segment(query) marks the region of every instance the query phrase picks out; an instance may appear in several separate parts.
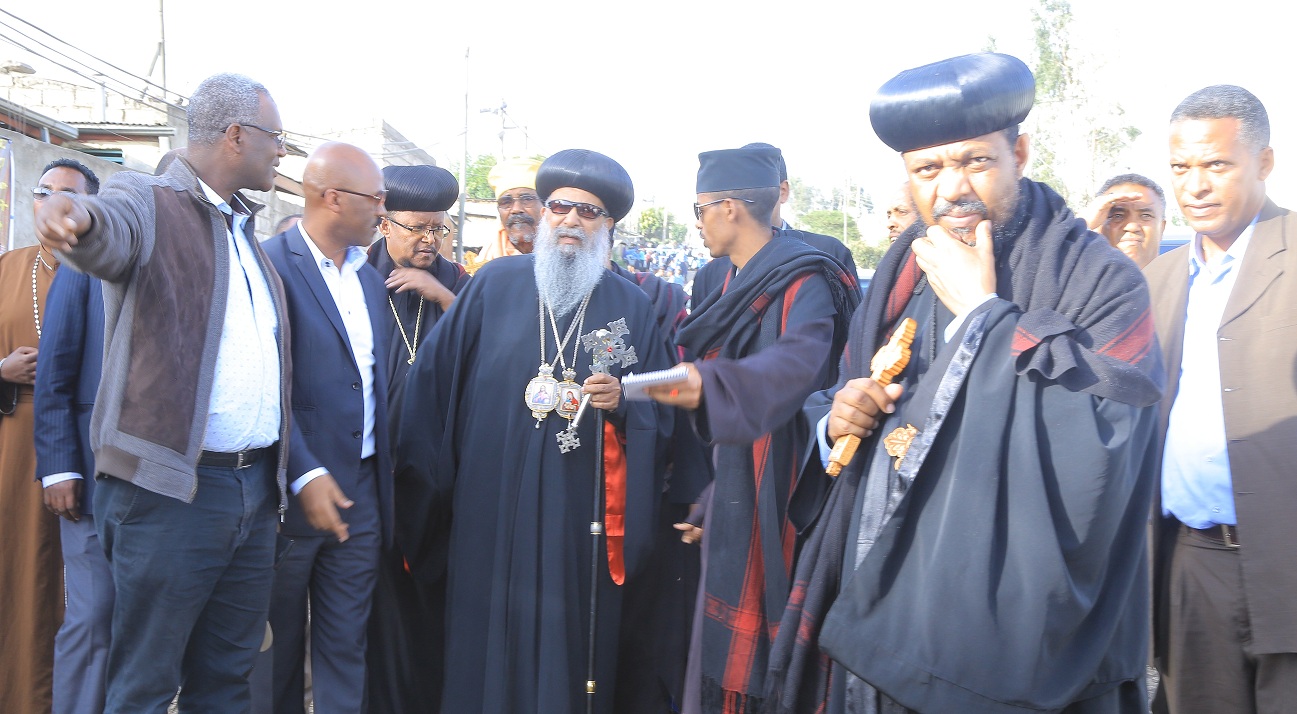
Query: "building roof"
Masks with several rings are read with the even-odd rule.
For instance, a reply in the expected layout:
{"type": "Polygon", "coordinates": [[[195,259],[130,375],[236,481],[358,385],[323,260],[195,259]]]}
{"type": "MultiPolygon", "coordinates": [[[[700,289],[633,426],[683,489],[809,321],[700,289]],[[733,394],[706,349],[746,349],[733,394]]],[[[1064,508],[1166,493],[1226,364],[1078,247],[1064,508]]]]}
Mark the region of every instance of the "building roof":
{"type": "Polygon", "coordinates": [[[76,127],[30,109],[22,105],[0,97],[0,112],[19,122],[46,129],[53,135],[65,140],[73,140],[78,138],[79,133],[76,127]]]}

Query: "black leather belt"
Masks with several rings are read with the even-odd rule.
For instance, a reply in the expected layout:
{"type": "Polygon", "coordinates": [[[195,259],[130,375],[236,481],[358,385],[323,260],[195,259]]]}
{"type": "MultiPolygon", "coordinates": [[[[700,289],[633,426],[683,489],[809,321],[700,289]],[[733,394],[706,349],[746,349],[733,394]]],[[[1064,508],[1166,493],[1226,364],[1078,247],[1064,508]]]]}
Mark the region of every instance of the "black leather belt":
{"type": "Polygon", "coordinates": [[[275,447],[270,446],[234,452],[228,452],[200,451],[198,466],[241,469],[254,464],[275,447]]]}
{"type": "Polygon", "coordinates": [[[1204,529],[1193,528],[1182,523],[1182,528],[1193,534],[1200,536],[1214,543],[1222,545],[1236,550],[1240,545],[1236,525],[1214,525],[1204,529]]]}

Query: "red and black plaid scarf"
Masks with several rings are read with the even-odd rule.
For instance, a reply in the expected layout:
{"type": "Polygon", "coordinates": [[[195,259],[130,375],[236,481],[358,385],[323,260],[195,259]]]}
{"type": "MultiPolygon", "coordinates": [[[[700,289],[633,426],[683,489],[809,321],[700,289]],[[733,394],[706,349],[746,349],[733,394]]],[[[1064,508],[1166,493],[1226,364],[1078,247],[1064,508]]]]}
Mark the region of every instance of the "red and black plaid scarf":
{"type": "MultiPolygon", "coordinates": [[[[787,498],[796,484],[798,453],[807,436],[798,414],[782,426],[747,445],[717,445],[715,483],[707,525],[708,568],[704,588],[702,675],[703,711],[738,714],[760,710],[769,650],[785,603],[796,535],[786,516],[787,498]]],[[[800,242],[771,240],[722,291],[715,291],[688,317],[678,333],[678,343],[694,355],[740,359],[769,347],[786,328],[788,315],[806,278],[821,274],[830,285],[837,313],[832,359],[835,366],[845,340],[847,324],[858,303],[858,290],[836,261],[800,242]]]]}

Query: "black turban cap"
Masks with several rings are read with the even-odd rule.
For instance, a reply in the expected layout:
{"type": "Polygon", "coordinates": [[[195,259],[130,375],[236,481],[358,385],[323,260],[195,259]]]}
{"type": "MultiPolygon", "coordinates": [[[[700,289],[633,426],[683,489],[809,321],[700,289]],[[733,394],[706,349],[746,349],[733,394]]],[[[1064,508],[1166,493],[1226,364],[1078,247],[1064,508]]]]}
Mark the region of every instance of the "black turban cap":
{"type": "Polygon", "coordinates": [[[747,149],[773,149],[779,153],[777,162],[779,173],[779,177],[781,182],[789,180],[786,165],[781,150],[769,144],[761,142],[752,142],[740,148],[747,149]]]}
{"type": "Polygon", "coordinates": [[[567,149],[552,155],[542,163],[537,173],[535,189],[544,201],[557,189],[566,187],[584,190],[597,196],[614,220],[619,221],[629,213],[634,201],[634,191],[632,181],[625,169],[613,159],[597,152],[581,149],[567,149]]]}
{"type": "Polygon", "coordinates": [[[404,211],[431,212],[446,211],[456,203],[459,193],[459,186],[455,177],[444,168],[427,165],[410,166],[388,166],[383,168],[384,187],[387,191],[386,206],[387,211],[404,211]]]}
{"type": "Polygon", "coordinates": [[[709,151],[699,154],[699,166],[696,192],[700,194],[757,188],[778,187],[781,183],[779,169],[781,154],[777,148],[746,148],[709,151]]]}
{"type": "Polygon", "coordinates": [[[1034,103],[1035,81],[1030,69],[1017,57],[996,53],[980,53],[956,57],[902,72],[882,86],[871,103],[870,118],[876,134],[888,146],[901,153],[971,139],[1015,126],[1026,118],[1034,103]]]}

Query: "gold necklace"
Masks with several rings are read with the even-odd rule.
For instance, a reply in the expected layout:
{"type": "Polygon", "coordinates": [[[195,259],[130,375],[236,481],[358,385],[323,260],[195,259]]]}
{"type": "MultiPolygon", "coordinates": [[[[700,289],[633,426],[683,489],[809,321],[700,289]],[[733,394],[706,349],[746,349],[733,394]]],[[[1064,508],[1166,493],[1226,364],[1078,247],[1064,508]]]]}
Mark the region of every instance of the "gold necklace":
{"type": "Polygon", "coordinates": [[[425,300],[420,296],[414,331],[415,338],[413,342],[409,339],[405,330],[398,312],[390,295],[389,294],[388,298],[391,309],[406,347],[410,356],[406,363],[412,365],[415,360],[417,349],[422,316],[425,300]]]}

